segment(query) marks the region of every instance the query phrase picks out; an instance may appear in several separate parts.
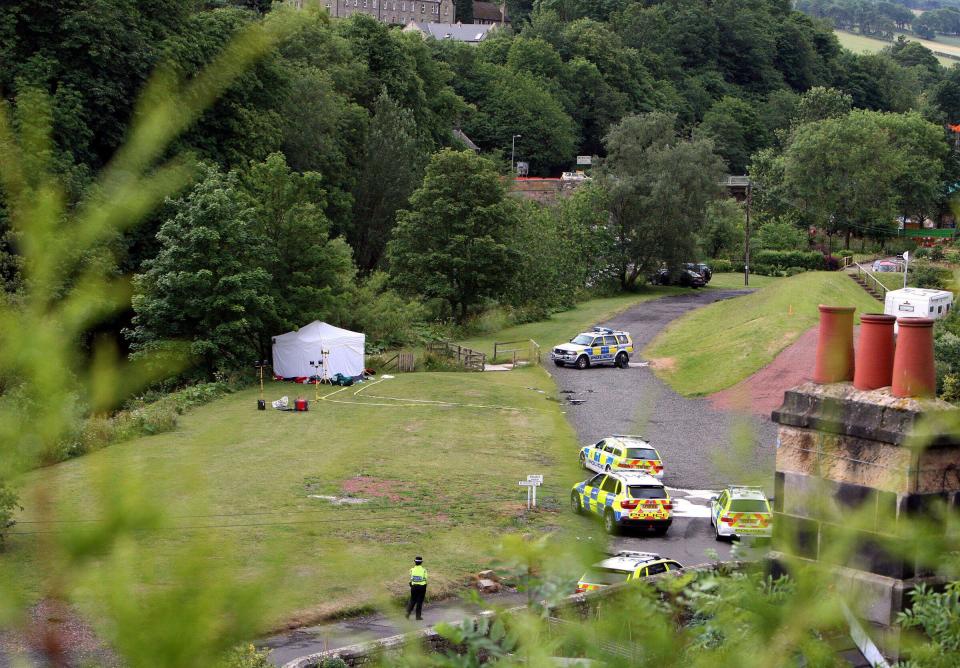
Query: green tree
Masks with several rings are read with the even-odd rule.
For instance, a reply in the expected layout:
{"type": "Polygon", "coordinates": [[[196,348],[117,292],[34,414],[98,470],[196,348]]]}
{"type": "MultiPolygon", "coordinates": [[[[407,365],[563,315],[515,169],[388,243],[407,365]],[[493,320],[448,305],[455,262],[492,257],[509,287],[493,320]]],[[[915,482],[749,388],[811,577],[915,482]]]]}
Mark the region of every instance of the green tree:
{"type": "Polygon", "coordinates": [[[724,172],[723,161],[713,152],[713,143],[708,139],[687,140],[679,137],[675,129],[676,115],[658,112],[626,117],[610,131],[605,139],[607,158],[601,166],[600,179],[610,195],[610,216],[608,224],[616,241],[618,273],[624,289],[634,288],[638,278],[657,268],[663,261],[672,266],[693,256],[697,236],[703,225],[707,205],[720,195],[720,178],[724,172]]]}
{"type": "Polygon", "coordinates": [[[801,95],[792,121],[797,125],[846,115],[851,110],[853,101],[850,95],[834,88],[818,86],[808,90],[801,95]]]}
{"type": "Polygon", "coordinates": [[[375,103],[362,148],[360,167],[352,192],[353,200],[353,220],[348,236],[360,270],[370,272],[379,265],[395,221],[396,211],[405,205],[410,195],[421,180],[427,154],[424,150],[424,143],[418,134],[413,113],[398,106],[384,91],[375,103]]]}
{"type": "Polygon", "coordinates": [[[265,330],[265,323],[275,306],[270,293],[270,276],[260,265],[266,242],[257,227],[254,210],[233,173],[225,175],[213,167],[205,167],[201,181],[187,194],[174,203],[175,215],[162,224],[157,236],[161,246],[158,256],[144,263],[144,271],[134,278],[133,326],[128,335],[135,351],[144,354],[164,350],[168,341],[187,342],[190,355],[205,372],[246,366],[250,360],[261,358],[260,338],[265,330]]]}
{"type": "Polygon", "coordinates": [[[329,239],[330,222],[323,213],[325,194],[320,174],[310,172],[299,174],[289,168],[282,154],[274,153],[263,162],[255,164],[242,176],[241,183],[248,198],[254,234],[253,243],[263,240],[255,262],[270,279],[267,294],[269,301],[260,315],[263,326],[259,331],[259,351],[264,354],[269,351],[269,335],[292,330],[316,319],[326,319],[342,310],[346,294],[351,290],[355,271],[349,246],[341,239],[329,239]]]}
{"type": "Polygon", "coordinates": [[[727,96],[714,104],[706,114],[698,130],[702,135],[713,139],[718,153],[726,160],[730,172],[736,174],[745,173],[751,155],[758,149],[770,142],[766,130],[755,107],[747,101],[727,96]]]}
{"type": "Polygon", "coordinates": [[[847,248],[851,234],[888,227],[894,217],[897,199],[894,186],[899,170],[899,156],[873,113],[862,111],[854,111],[845,116],[802,125],[795,132],[790,145],[784,153],[784,183],[796,207],[810,214],[815,224],[825,230],[830,237],[838,233],[845,235],[847,248]]]}
{"type": "Polygon", "coordinates": [[[803,250],[806,246],[807,237],[799,227],[791,221],[783,219],[778,219],[761,224],[758,230],[756,239],[758,250],[803,250]]]}
{"type": "Polygon", "coordinates": [[[734,257],[742,257],[743,250],[745,218],[744,211],[740,204],[732,199],[724,199],[711,202],[707,205],[705,212],[705,221],[699,236],[699,244],[703,255],[707,258],[734,257]]]}
{"type": "Polygon", "coordinates": [[[410,197],[410,208],[399,211],[393,238],[388,247],[391,274],[396,285],[407,291],[446,301],[453,316],[462,321],[471,307],[487,296],[494,298],[504,294],[512,280],[516,255],[511,243],[517,224],[514,206],[504,200],[505,193],[494,163],[471,152],[445,149],[432,157],[427,167],[423,184],[410,197]]]}

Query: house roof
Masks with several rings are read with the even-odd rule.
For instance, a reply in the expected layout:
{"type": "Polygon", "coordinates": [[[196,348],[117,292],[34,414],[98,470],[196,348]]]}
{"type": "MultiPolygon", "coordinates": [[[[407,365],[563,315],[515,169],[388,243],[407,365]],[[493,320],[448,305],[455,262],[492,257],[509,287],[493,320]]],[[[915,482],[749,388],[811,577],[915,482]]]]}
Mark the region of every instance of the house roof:
{"type": "Polygon", "coordinates": [[[474,20],[483,20],[497,22],[503,21],[509,24],[510,20],[506,9],[504,6],[504,16],[501,18],[501,6],[497,3],[493,2],[473,1],[473,12],[474,20]]]}
{"type": "Polygon", "coordinates": [[[477,43],[483,40],[495,26],[491,25],[438,23],[428,22],[410,21],[404,30],[417,30],[425,36],[432,37],[439,40],[447,39],[470,43],[477,43]]]}

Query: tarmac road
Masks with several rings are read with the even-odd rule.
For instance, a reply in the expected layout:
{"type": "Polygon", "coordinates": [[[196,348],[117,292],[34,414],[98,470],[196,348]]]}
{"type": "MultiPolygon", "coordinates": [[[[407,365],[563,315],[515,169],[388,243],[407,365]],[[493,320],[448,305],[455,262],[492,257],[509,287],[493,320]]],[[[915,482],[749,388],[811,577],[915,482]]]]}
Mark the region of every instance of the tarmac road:
{"type": "Polygon", "coordinates": [[[707,508],[710,494],[727,484],[750,482],[751,475],[760,475],[771,489],[776,428],[767,416],[746,416],[715,410],[708,399],[682,397],[656,377],[639,354],[668,323],[687,312],[713,302],[748,294],[747,290],[704,290],[643,302],[601,325],[631,332],[635,351],[630,368],[597,367],[585,370],[547,365],[567,403],[564,408],[583,445],[613,434],[639,434],[648,440],[659,450],[665,466],[664,482],[677,504],[674,521],[666,536],[656,537],[636,531],[615,538],[608,547],[612,551],[625,549],[656,552],[692,566],[709,560],[714,550],[721,560],[730,556],[731,544],[715,542],[707,508]]]}

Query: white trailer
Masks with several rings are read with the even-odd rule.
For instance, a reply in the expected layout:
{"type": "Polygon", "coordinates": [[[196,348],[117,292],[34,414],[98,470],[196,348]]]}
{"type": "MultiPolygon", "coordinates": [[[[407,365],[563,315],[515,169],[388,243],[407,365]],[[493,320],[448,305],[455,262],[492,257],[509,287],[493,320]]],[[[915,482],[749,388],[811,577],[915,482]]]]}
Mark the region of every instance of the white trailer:
{"type": "Polygon", "coordinates": [[[884,313],[898,317],[923,317],[935,319],[945,318],[951,311],[953,300],[953,292],[941,290],[914,288],[904,288],[887,292],[885,300],[884,313]]]}

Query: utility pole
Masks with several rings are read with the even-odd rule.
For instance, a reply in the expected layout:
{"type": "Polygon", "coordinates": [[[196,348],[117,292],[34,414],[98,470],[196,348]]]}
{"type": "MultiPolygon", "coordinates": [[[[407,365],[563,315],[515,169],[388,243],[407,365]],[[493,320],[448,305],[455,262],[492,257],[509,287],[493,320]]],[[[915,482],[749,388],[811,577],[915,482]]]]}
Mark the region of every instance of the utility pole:
{"type": "Polygon", "coordinates": [[[750,239],[750,222],[752,191],[752,181],[748,178],[746,189],[746,206],[745,229],[745,244],[744,267],[744,285],[749,286],[750,239]]]}
{"type": "Polygon", "coordinates": [[[522,135],[518,134],[512,135],[511,148],[511,169],[514,177],[516,177],[515,149],[515,142],[516,138],[522,138],[522,135]]]}

